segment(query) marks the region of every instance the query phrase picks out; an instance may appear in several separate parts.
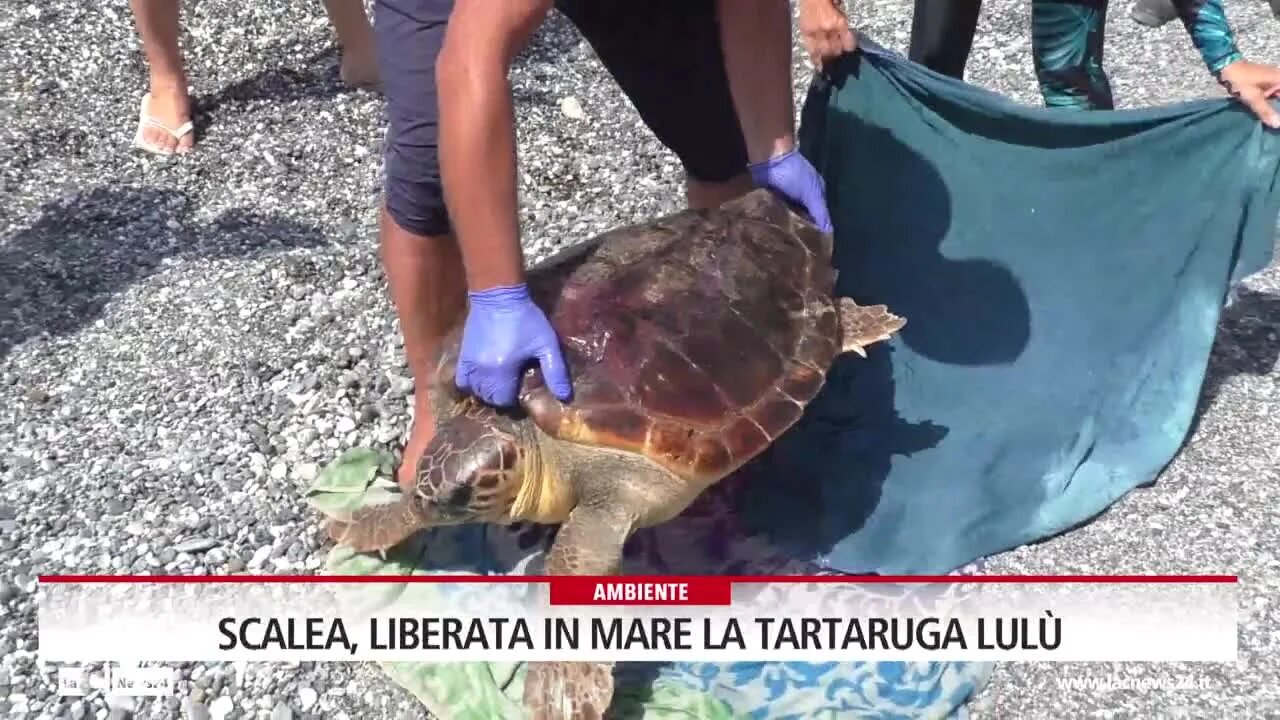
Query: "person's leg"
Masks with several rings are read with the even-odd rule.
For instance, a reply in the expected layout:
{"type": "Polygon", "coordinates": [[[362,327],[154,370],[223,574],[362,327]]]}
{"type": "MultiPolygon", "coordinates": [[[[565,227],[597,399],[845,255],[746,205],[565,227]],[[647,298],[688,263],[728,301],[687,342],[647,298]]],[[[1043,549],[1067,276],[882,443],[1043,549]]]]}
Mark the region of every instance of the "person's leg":
{"type": "Polygon", "coordinates": [[[341,51],[340,75],[343,81],[355,87],[374,87],[378,85],[379,79],[374,42],[373,30],[365,11],[363,0],[324,0],[324,7],[336,34],[341,51]]]}
{"type": "Polygon", "coordinates": [[[1032,45],[1034,64],[1042,96],[1047,106],[1094,110],[1115,108],[1108,77],[1103,68],[1103,53],[1107,0],[1032,0],[1032,45]]]}
{"type": "Polygon", "coordinates": [[[981,10],[981,0],[915,0],[910,45],[908,55],[909,59],[942,74],[962,80],[981,10]]]}
{"type": "Polygon", "coordinates": [[[181,9],[179,0],[131,0],[131,6],[137,31],[147,60],[149,77],[149,89],[142,108],[142,113],[154,122],[142,124],[140,139],[149,146],[162,152],[188,152],[195,140],[190,132],[178,139],[173,133],[190,121],[190,101],[182,55],[179,46],[179,22],[181,9]]]}
{"type": "Polygon", "coordinates": [[[651,0],[647,2],[605,3],[594,0],[562,0],[556,4],[581,31],[655,136],[679,158],[686,169],[686,198],[690,208],[713,208],[750,190],[753,186],[747,170],[747,153],[724,69],[715,14],[715,3],[708,0],[651,0]]]}
{"type": "Polygon", "coordinates": [[[399,318],[407,360],[415,382],[414,420],[397,475],[403,487],[412,483],[417,463],[435,431],[428,392],[442,336],[460,320],[465,307],[465,279],[460,253],[452,236],[441,187],[437,153],[438,105],[434,67],[453,3],[449,0],[376,0],[374,25],[377,53],[389,119],[384,160],[386,184],[379,220],[381,255],[390,293],[399,318]]]}

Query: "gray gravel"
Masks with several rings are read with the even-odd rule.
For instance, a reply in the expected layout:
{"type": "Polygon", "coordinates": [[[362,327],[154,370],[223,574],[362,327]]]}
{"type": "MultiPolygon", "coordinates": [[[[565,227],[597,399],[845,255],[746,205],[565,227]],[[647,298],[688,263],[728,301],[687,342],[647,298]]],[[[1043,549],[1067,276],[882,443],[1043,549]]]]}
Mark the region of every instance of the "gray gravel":
{"type": "MultiPolygon", "coordinates": [[[[214,0],[188,4],[184,42],[201,119],[196,153],[180,160],[154,158],[129,149],[144,73],[125,1],[43,0],[0,14],[0,521],[0,712],[32,717],[393,718],[423,716],[419,705],[368,668],[343,665],[184,666],[180,696],[108,707],[101,696],[54,699],[49,672],[35,662],[33,577],[40,572],[290,572],[318,568],[324,550],[299,494],[321,464],[353,444],[397,448],[408,425],[412,388],[376,254],[374,233],[384,115],[378,95],[342,88],[324,15],[316,2],[214,0]]],[[[1243,577],[1241,664],[1179,668],[1209,681],[1208,691],[1068,691],[1055,684],[1059,678],[1109,676],[1110,667],[1005,665],[974,708],[979,718],[1274,716],[1277,697],[1277,532],[1270,516],[1280,479],[1279,271],[1253,279],[1222,325],[1197,434],[1157,485],[1135,493],[1098,521],[1065,537],[997,558],[994,572],[1239,572],[1243,577]]],[[[636,114],[571,28],[558,18],[541,33],[513,74],[520,114],[522,216],[531,257],[615,225],[678,209],[681,196],[677,162],[638,125],[636,114]]],[[[1113,10],[1107,58],[1121,105],[1132,106],[1217,93],[1178,25],[1152,31],[1129,22],[1126,1],[1113,10]]],[[[987,2],[970,80],[1035,104],[1026,2],[987,2]]],[[[1261,1],[1228,0],[1228,8],[1246,51],[1256,59],[1280,61],[1280,27],[1261,1]]],[[[886,45],[905,50],[910,23],[907,0],[875,0],[856,9],[863,28],[886,45]]],[[[1164,678],[1168,669],[1128,666],[1124,677],[1164,678]]]]}

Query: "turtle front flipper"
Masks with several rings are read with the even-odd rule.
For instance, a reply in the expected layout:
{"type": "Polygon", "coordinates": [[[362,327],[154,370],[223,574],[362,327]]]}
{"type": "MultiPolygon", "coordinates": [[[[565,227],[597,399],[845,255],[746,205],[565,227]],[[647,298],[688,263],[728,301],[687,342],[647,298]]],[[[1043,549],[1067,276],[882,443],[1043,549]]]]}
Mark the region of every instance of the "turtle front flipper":
{"type": "MultiPolygon", "coordinates": [[[[614,688],[613,663],[557,662],[529,663],[524,682],[524,702],[533,720],[601,720],[612,699],[614,688]]],[[[577,505],[560,527],[546,561],[546,573],[550,575],[616,575],[621,571],[622,547],[631,532],[632,523],[619,508],[609,508],[602,499],[594,503],[577,505]]]]}
{"type": "Polygon", "coordinates": [[[416,497],[406,495],[400,501],[365,507],[353,512],[349,521],[331,520],[327,527],[328,534],[334,541],[352,548],[357,552],[368,552],[387,549],[401,543],[416,531],[427,526],[427,520],[416,497]]]}
{"type": "Polygon", "coordinates": [[[853,352],[866,358],[866,347],[877,342],[887,340],[906,324],[906,320],[890,312],[886,305],[861,306],[851,299],[842,297],[837,300],[839,319],[841,352],[853,352]]]}

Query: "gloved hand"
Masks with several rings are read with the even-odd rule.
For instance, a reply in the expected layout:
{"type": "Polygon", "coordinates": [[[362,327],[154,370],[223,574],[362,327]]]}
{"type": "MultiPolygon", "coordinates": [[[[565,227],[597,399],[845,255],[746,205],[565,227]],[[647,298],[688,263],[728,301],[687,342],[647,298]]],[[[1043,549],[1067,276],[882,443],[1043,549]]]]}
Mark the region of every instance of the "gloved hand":
{"type": "Polygon", "coordinates": [[[804,207],[815,224],[824,232],[832,232],[833,228],[826,202],[824,181],[809,161],[797,149],[748,166],[753,181],[757,186],[771,189],[791,201],[804,207]]]}
{"type": "Polygon", "coordinates": [[[464,326],[455,377],[457,387],[491,405],[512,407],[516,402],[524,364],[537,359],[547,388],[562,401],[569,401],[572,387],[557,335],[541,309],[532,300],[525,284],[514,286],[501,286],[478,292],[469,292],[470,307],[464,326]]]}

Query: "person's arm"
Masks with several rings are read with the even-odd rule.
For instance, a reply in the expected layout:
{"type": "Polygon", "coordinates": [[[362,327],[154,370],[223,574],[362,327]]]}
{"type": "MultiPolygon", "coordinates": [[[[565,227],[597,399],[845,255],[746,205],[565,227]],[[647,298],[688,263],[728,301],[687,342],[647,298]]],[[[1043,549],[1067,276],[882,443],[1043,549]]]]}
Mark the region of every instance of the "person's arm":
{"type": "Polygon", "coordinates": [[[1271,128],[1280,128],[1280,114],[1271,106],[1270,99],[1280,93],[1280,70],[1274,67],[1245,60],[1237,45],[1220,0],[1172,0],[1177,12],[1207,68],[1230,94],[1249,108],[1263,122],[1271,128]]]}
{"type": "Polygon", "coordinates": [[[439,118],[439,157],[445,201],[463,259],[469,288],[474,291],[523,283],[524,271],[518,229],[514,110],[508,78],[510,64],[551,9],[552,0],[456,0],[437,63],[439,118]]]}
{"type": "Polygon", "coordinates": [[[513,102],[507,76],[511,62],[550,10],[552,0],[456,0],[437,65],[439,116],[439,153],[444,196],[465,267],[469,307],[462,334],[455,377],[457,387],[494,406],[515,405],[525,364],[533,360],[539,364],[546,385],[562,402],[571,399],[572,385],[556,332],[526,288],[517,212],[516,151],[513,102]]]}
{"type": "Polygon", "coordinates": [[[791,69],[791,12],[788,0],[716,0],[727,76],[751,163],[757,163],[792,150],[795,145],[791,69]]]}
{"type": "Polygon", "coordinates": [[[796,148],[791,70],[791,14],[789,0],[717,0],[717,12],[727,79],[747,151],[750,175],[757,186],[766,187],[804,207],[815,224],[824,231],[831,232],[832,227],[822,179],[810,163],[796,148]]]}
{"type": "Polygon", "coordinates": [[[1244,59],[1237,46],[1220,0],[1173,0],[1173,4],[1191,39],[1210,72],[1216,74],[1231,63],[1244,59]]]}

